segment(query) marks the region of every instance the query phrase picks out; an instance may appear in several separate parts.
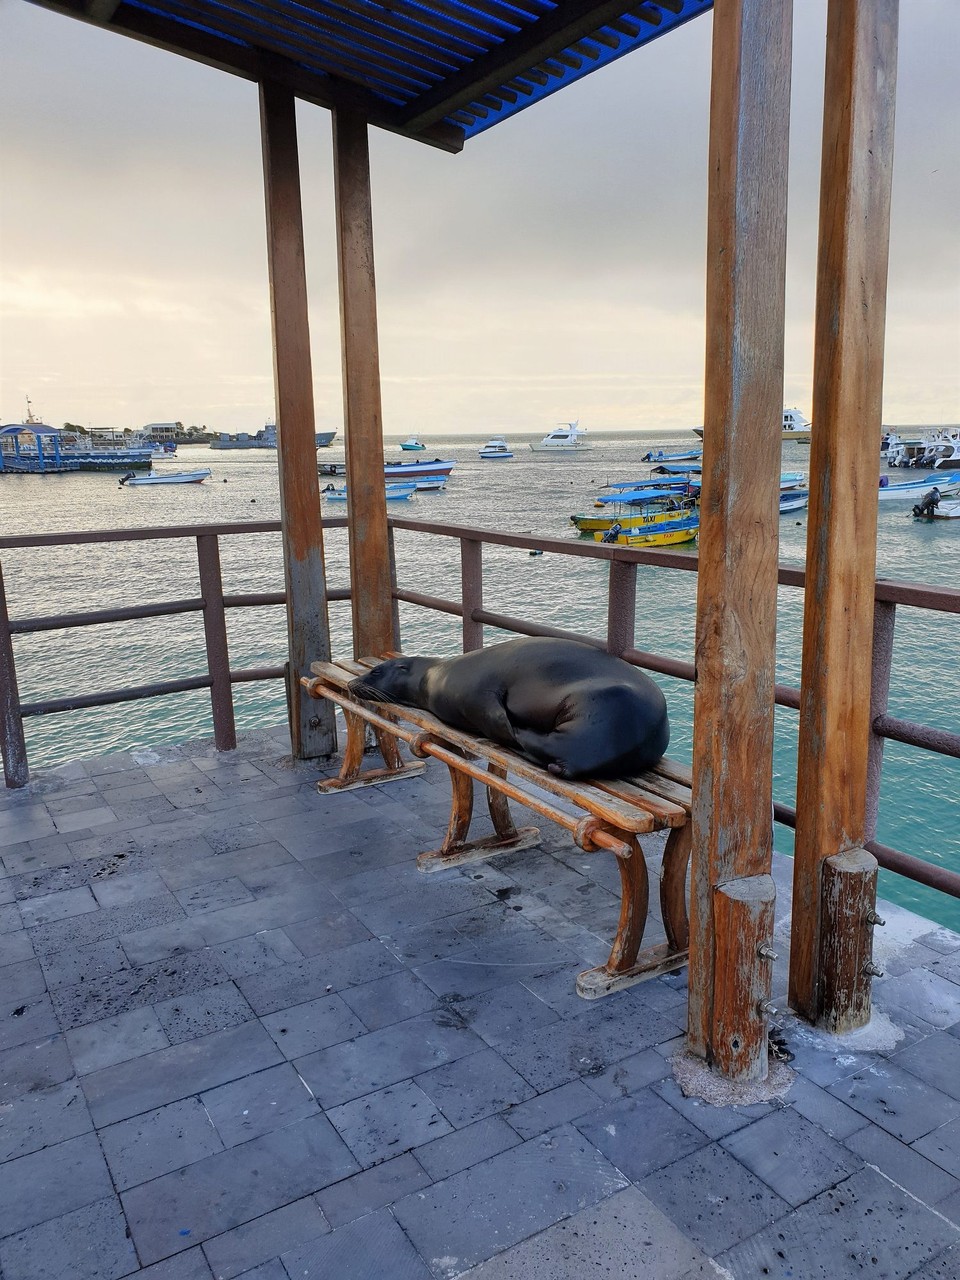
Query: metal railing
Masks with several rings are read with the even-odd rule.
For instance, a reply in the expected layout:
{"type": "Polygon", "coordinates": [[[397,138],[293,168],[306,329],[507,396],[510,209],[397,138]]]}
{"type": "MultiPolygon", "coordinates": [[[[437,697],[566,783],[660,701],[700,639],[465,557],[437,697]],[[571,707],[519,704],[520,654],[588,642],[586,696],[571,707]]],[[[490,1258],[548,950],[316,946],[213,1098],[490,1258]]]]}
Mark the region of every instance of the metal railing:
{"type": "MultiPolygon", "coordinates": [[[[27,717],[209,688],[216,745],[222,751],[236,745],[232,685],[284,677],[285,666],[230,670],[225,610],[285,603],[285,592],[224,594],[220,565],[219,538],[239,534],[280,532],[279,521],[23,536],[0,538],[0,550],[175,538],[196,538],[201,596],[186,599],[64,615],[9,619],[0,564],[0,735],[7,786],[23,786],[29,777],[22,720],[27,717]],[[59,628],[78,627],[189,612],[202,612],[206,648],[207,674],[88,694],[23,703],[19,702],[12,636],[59,628]]],[[[637,667],[693,682],[694,664],[634,647],[638,564],[696,573],[698,566],[696,555],[477,529],[394,517],[389,521],[392,541],[394,530],[458,540],[460,552],[461,600],[451,600],[404,588],[394,579],[394,598],[398,601],[461,618],[464,650],[480,647],[484,624],[519,634],[570,638],[612,651],[637,667]],[[604,638],[540,624],[483,608],[483,548],[484,544],[604,561],[608,563],[607,626],[604,638]]],[[[894,740],[936,753],[960,759],[960,735],[889,715],[887,705],[897,605],[960,615],[960,590],[880,580],[876,581],[867,831],[875,835],[884,740],[894,740]]],[[[960,898],[960,873],[928,862],[870,839],[866,845],[884,869],[960,898]]],[[[799,690],[786,685],[775,686],[776,705],[799,709],[799,690]]],[[[779,584],[804,589],[804,571],[780,566],[779,584]]],[[[773,816],[783,825],[796,826],[796,810],[776,803],[773,816]]],[[[327,591],[330,601],[350,599],[348,588],[327,591]]],[[[324,519],[324,529],[344,528],[345,519],[324,519]]]]}

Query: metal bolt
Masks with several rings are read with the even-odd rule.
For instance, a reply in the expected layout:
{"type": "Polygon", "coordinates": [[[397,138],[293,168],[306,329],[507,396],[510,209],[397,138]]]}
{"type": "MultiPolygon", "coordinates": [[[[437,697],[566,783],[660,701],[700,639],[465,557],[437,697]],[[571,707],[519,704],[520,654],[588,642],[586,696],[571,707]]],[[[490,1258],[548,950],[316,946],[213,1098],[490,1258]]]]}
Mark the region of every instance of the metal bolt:
{"type": "Polygon", "coordinates": [[[878,915],[875,910],[871,909],[866,914],[865,919],[868,924],[875,926],[884,926],[886,921],[878,915]]]}
{"type": "Polygon", "coordinates": [[[865,963],[861,971],[864,976],[869,976],[878,978],[883,977],[883,972],[872,960],[865,963]]]}
{"type": "Polygon", "coordinates": [[[762,943],[758,949],[758,954],[759,958],[768,959],[775,962],[778,958],[778,954],[766,943],[762,943]]]}
{"type": "Polygon", "coordinates": [[[768,1000],[763,1000],[758,1003],[757,1008],[758,1013],[761,1018],[766,1017],[776,1017],[780,1011],[768,1000]]]}

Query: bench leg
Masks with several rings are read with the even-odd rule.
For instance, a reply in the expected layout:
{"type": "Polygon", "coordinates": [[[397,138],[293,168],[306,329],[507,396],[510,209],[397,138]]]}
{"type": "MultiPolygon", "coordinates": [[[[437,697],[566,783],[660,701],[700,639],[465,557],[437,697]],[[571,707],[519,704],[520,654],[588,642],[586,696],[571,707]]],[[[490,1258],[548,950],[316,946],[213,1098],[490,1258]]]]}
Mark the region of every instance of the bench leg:
{"type": "Polygon", "coordinates": [[[662,917],[668,943],[673,951],[686,953],[689,946],[689,932],[686,881],[692,846],[692,826],[689,821],[681,827],[672,829],[666,843],[663,856],[660,894],[662,917]]]}
{"type": "MultiPolygon", "coordinates": [[[[617,931],[607,963],[581,973],[577,977],[576,987],[578,994],[585,999],[595,999],[681,967],[687,962],[687,951],[678,949],[669,941],[640,951],[649,906],[649,886],[646,864],[637,836],[620,830],[616,834],[631,850],[630,858],[618,860],[621,877],[621,912],[617,931]]],[[[671,879],[671,887],[675,885],[678,856],[674,851],[671,862],[674,873],[671,879]]]]}
{"type": "MultiPolygon", "coordinates": [[[[488,806],[495,829],[495,836],[472,841],[466,840],[473,812],[473,779],[448,764],[451,779],[452,799],[452,811],[447,833],[443,843],[439,849],[421,853],[416,860],[420,870],[429,871],[485,860],[502,853],[512,852],[536,846],[540,841],[539,830],[534,827],[516,828],[510,814],[507,798],[493,786],[486,787],[488,806]]],[[[491,763],[487,771],[494,777],[506,777],[506,770],[491,763]]]]}
{"type": "Polygon", "coordinates": [[[318,792],[341,791],[388,782],[400,778],[408,778],[422,773],[426,763],[420,760],[405,762],[393,737],[386,731],[375,727],[374,731],[377,743],[385,762],[383,769],[362,770],[364,753],[366,720],[359,716],[344,709],[347,735],[340,772],[337,778],[318,782],[317,787],[318,792]]]}

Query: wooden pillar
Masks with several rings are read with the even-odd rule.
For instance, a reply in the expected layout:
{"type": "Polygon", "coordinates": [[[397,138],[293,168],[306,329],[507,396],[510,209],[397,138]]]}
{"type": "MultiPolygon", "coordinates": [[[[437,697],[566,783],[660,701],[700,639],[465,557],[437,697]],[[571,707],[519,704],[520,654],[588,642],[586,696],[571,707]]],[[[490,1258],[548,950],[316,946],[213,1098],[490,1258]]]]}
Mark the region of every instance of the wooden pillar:
{"type": "Polygon", "coordinates": [[[706,376],[696,646],[693,771],[690,996],[688,1048],[733,1080],[764,1078],[767,1067],[765,1016],[756,993],[769,990],[769,960],[759,953],[772,915],[769,877],[772,855],[772,764],[784,322],[786,195],[792,0],[723,0],[714,11],[708,195],[706,376]],[[720,1051],[731,1027],[750,1029],[745,1043],[720,1051]],[[750,915],[751,928],[720,928],[723,921],[750,915]]]}
{"type": "Polygon", "coordinates": [[[266,80],[259,84],[273,342],[280,495],[286,593],[289,655],[287,688],[293,755],[300,759],[328,756],[336,750],[336,735],[332,704],[311,700],[300,686],[300,676],[309,676],[311,662],[331,659],[315,435],[315,421],[304,256],[299,169],[294,95],[287,88],[266,80]]]}
{"type": "Polygon", "coordinates": [[[393,647],[393,616],[383,458],[382,422],[372,216],[367,126],[363,117],[346,110],[334,110],[332,118],[340,302],[352,611],[355,656],[380,654],[393,647]]]}
{"type": "MultiPolygon", "coordinates": [[[[804,615],[790,985],[790,1004],[809,1020],[850,1027],[854,1005],[859,1025],[869,1019],[869,999],[848,988],[850,1011],[824,1009],[822,963],[838,942],[824,936],[823,863],[836,855],[859,849],[865,840],[877,514],[877,459],[881,428],[883,353],[895,99],[898,0],[829,0],[828,17],[812,414],[809,523],[804,615]]],[[[873,909],[875,876],[860,875],[862,916],[873,909]]]]}

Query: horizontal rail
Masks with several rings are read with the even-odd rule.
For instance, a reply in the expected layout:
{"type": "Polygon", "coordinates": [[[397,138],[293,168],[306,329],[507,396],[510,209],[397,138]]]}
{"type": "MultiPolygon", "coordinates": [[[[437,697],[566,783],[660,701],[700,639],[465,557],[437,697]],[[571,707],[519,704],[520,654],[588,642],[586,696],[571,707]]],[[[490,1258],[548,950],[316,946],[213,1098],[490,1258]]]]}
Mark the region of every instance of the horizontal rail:
{"type": "MultiPolygon", "coordinates": [[[[130,529],[65,531],[47,534],[9,535],[0,537],[0,551],[8,549],[97,544],[106,542],[163,540],[225,535],[281,532],[281,521],[242,521],[213,524],[166,526],[130,529]]],[[[324,529],[347,528],[347,517],[323,517],[321,523],[324,529]]]]}
{"type": "MultiPolygon", "coordinates": [[[[212,686],[212,678],[208,675],[157,682],[136,686],[24,703],[20,707],[22,717],[40,716],[60,712],[104,706],[208,688],[212,686]]],[[[285,669],[281,666],[270,666],[229,672],[230,684],[252,682],[285,677],[285,669]]]]}
{"type": "Polygon", "coordinates": [[[920,725],[895,717],[884,714],[875,717],[872,726],[875,733],[885,738],[960,759],[960,735],[949,731],[920,725]]]}
{"type": "Polygon", "coordinates": [[[204,607],[204,600],[198,597],[178,601],[162,602],[146,605],[129,606],[71,614],[42,616],[34,618],[11,619],[9,624],[10,634],[23,634],[96,625],[202,611],[204,607]]]}

